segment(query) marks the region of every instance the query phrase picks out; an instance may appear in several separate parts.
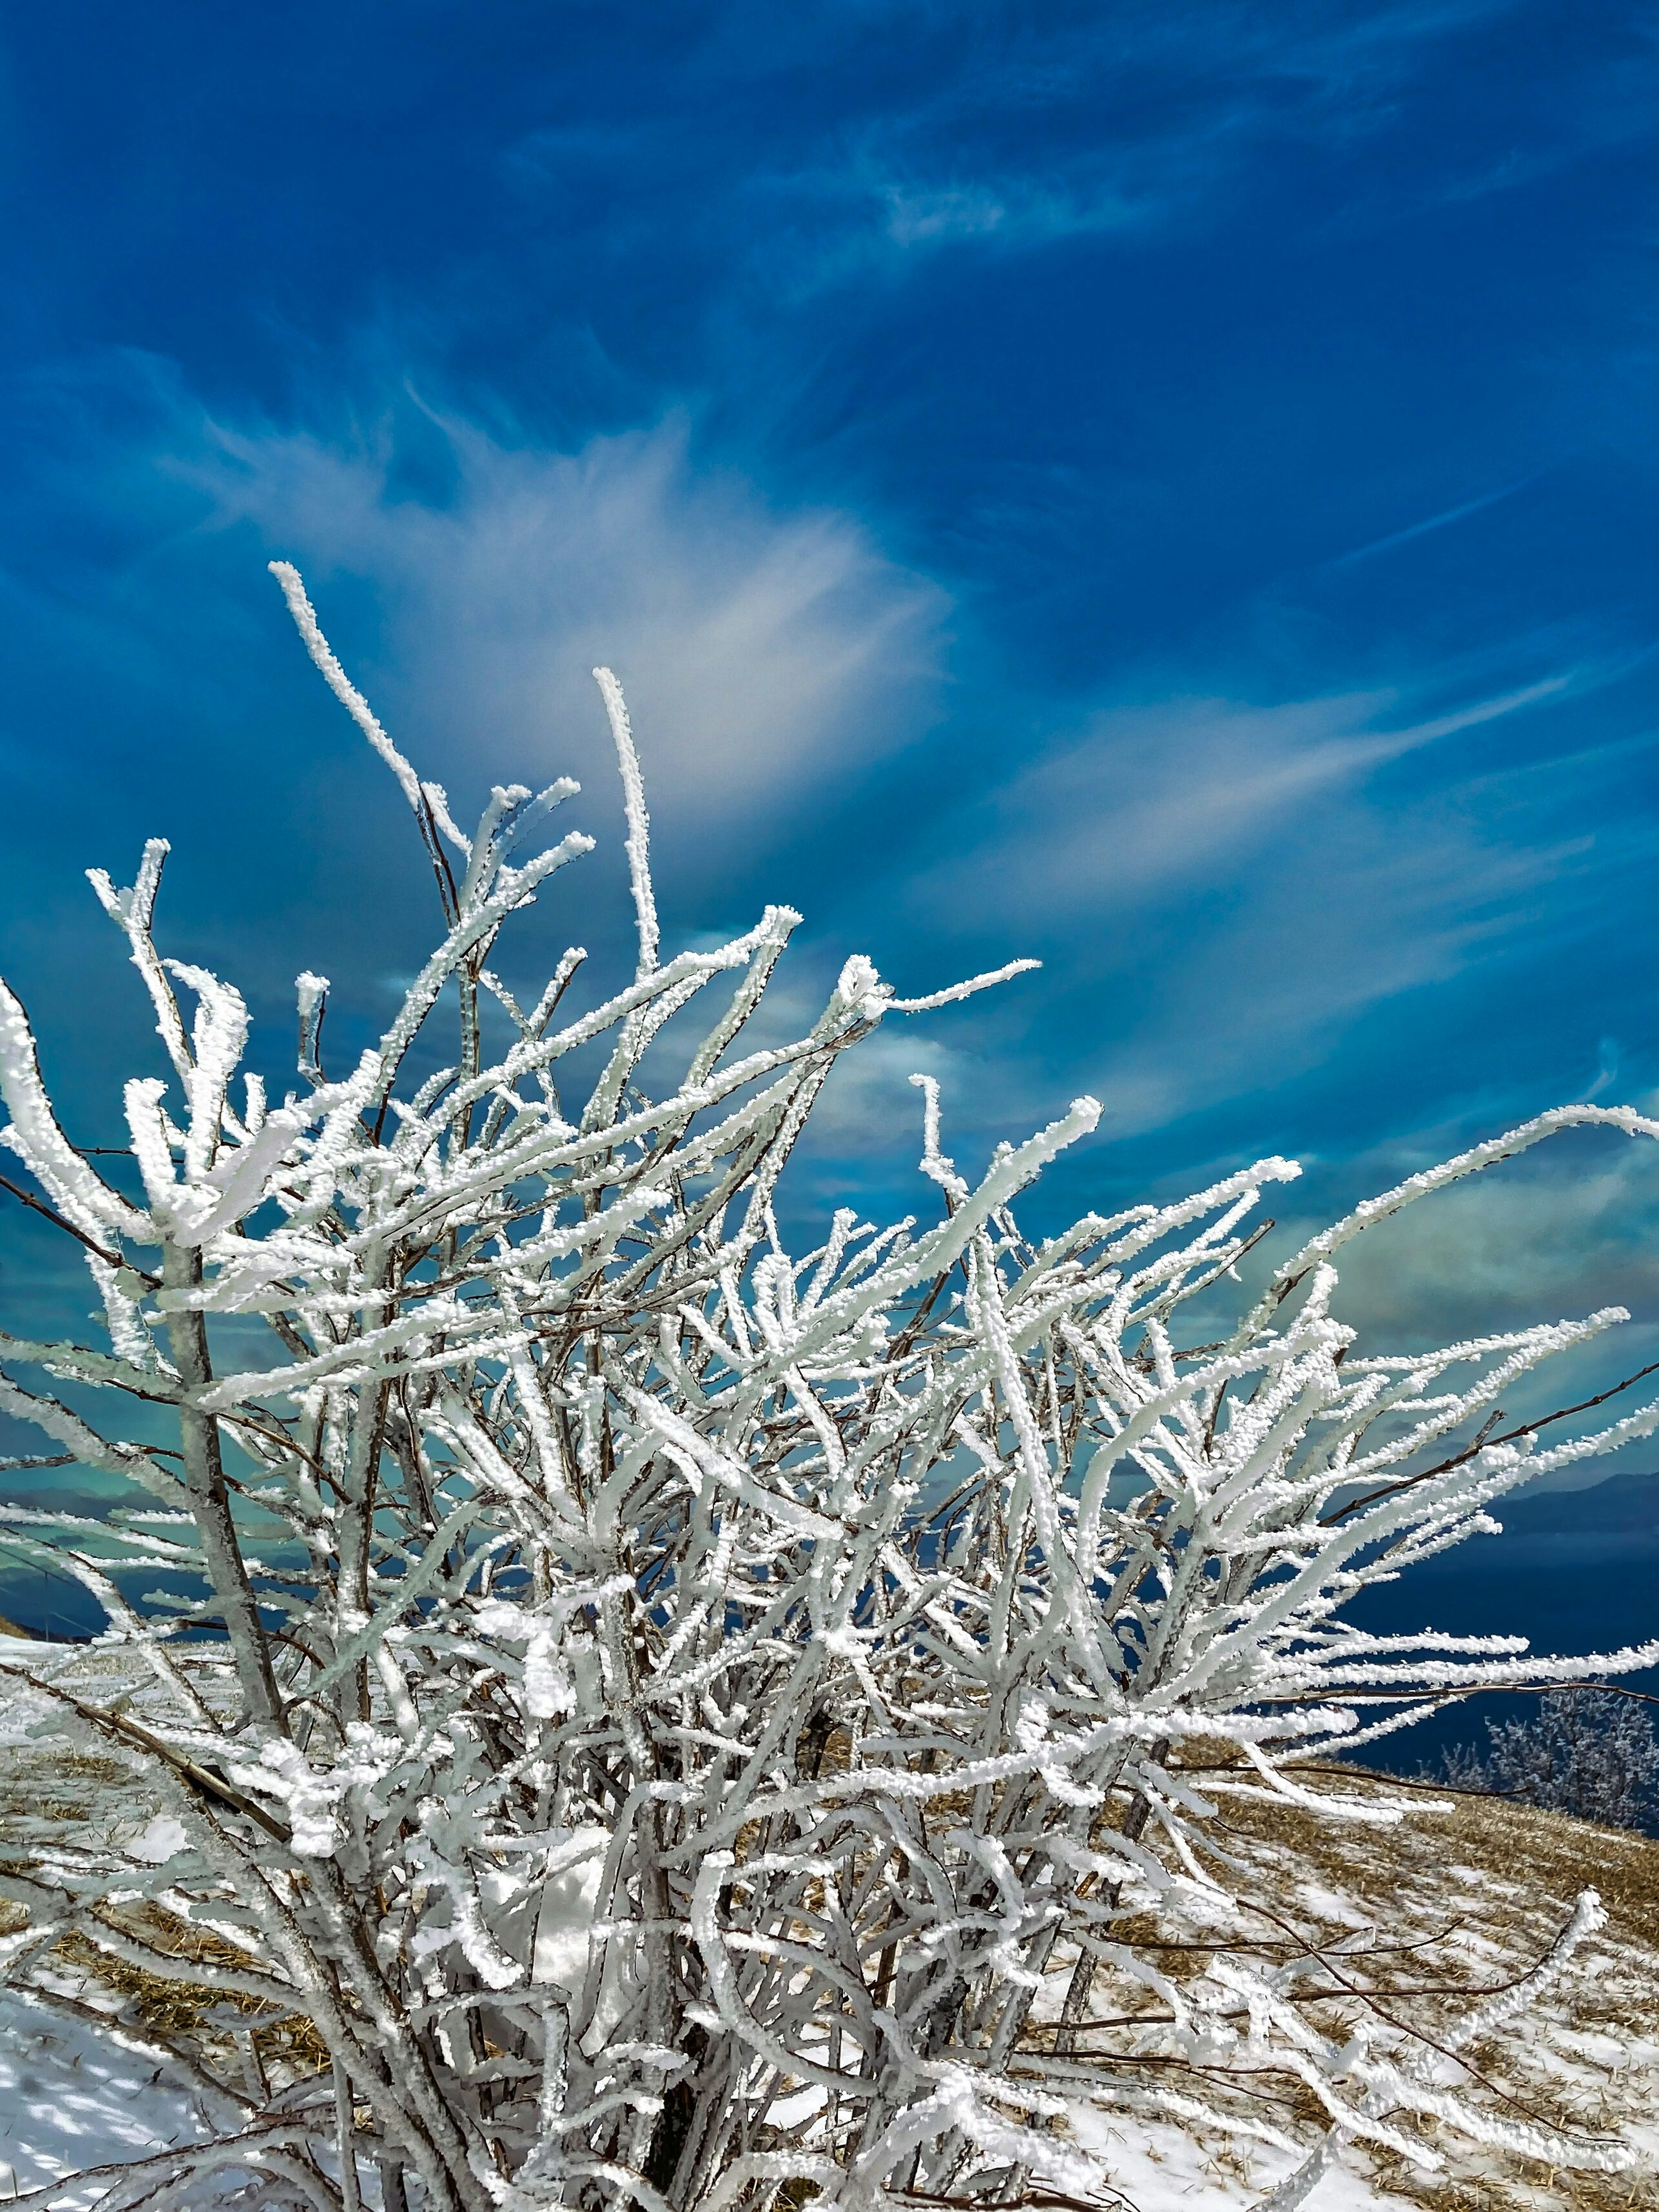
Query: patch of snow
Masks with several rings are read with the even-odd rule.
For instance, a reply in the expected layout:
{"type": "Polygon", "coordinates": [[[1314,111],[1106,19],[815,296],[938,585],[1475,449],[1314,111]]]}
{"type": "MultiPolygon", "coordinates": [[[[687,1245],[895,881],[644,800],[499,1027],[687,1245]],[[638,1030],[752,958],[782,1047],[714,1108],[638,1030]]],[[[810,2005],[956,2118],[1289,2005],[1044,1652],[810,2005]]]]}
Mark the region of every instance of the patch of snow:
{"type": "MultiPolygon", "coordinates": [[[[0,1678],[0,1747],[27,1745],[36,1725],[49,1716],[50,1700],[27,1683],[18,1674],[9,1672],[0,1678]]],[[[0,1659],[33,1661],[52,1653],[54,1648],[8,1637],[0,1646],[0,1659]]]]}
{"type": "MultiPolygon", "coordinates": [[[[1261,2148],[1243,2159],[1220,2159],[1194,2136],[1172,2124],[1136,2121],[1132,2130],[1091,2106],[1078,2104],[1070,2110],[1071,2128],[1079,2142],[1102,2155],[1115,2186],[1139,2212],[1230,2212],[1235,2208],[1257,2207],[1272,2189],[1285,2179],[1300,2160],[1280,2150],[1261,2148]]],[[[1405,2199],[1381,2189],[1357,2167],[1337,2161],[1328,2170],[1306,2199],[1308,2212],[1418,2212],[1405,2199]]]]}
{"type": "Polygon", "coordinates": [[[127,1843],[126,1848],[131,1855],[149,1863],[159,1865],[188,1846],[190,1838],[183,1823],[174,1815],[161,1814],[151,1820],[140,1834],[127,1843]]]}
{"type": "Polygon", "coordinates": [[[595,1823],[574,1830],[568,1845],[560,1852],[561,1868],[546,1881],[541,1893],[534,1949],[534,1977],[537,1983],[555,1983],[574,1995],[580,1989],[587,1970],[597,1895],[608,1834],[595,1823]]]}
{"type": "MultiPolygon", "coordinates": [[[[0,1991],[0,2201],[87,2167],[143,2158],[210,2134],[193,2098],[173,2086],[151,2062],[122,2050],[76,2022],[50,2014],[0,1991]]],[[[57,2206],[76,2212],[94,2204],[109,2185],[93,2181],[56,2199],[57,2206]]]]}

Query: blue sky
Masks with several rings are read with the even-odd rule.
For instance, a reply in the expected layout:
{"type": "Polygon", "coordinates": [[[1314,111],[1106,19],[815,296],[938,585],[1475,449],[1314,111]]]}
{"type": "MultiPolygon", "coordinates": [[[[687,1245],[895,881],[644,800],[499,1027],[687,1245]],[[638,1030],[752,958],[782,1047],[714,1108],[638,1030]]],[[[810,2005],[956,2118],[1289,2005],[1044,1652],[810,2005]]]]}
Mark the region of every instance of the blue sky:
{"type": "MultiPolygon", "coordinates": [[[[805,910],[799,1002],[853,949],[911,991],[1029,952],[1042,974],[880,1042],[836,1099],[797,1188],[807,1211],[856,1182],[915,1206],[913,1066],[937,1072],[964,1164],[1091,1089],[1109,1112],[1044,1200],[1056,1211],[1176,1185],[1265,1151],[1308,1161],[1294,1206],[1318,1212],[1547,1103],[1659,1092],[1655,709],[1659,698],[1659,32],[1637,4],[805,4],[114,6],[9,10],[0,39],[0,963],[35,1012],[76,1134],[116,1138],[118,1079],[153,1050],[131,980],[80,871],[129,872],[144,834],[169,836],[173,943],[243,984],[283,1064],[300,967],[336,977],[336,1049],[378,1021],[434,921],[406,815],[302,658],[264,563],[297,560],[337,647],[403,744],[467,811],[495,780],[574,771],[602,850],[522,956],[620,947],[627,908],[594,659],[623,675],[647,763],[670,938],[744,924],[767,897],[805,910]]],[[[1540,1157],[1356,1269],[1354,1299],[1396,1334],[1626,1301],[1628,1364],[1659,1355],[1659,1155],[1607,1139],[1540,1157]]],[[[15,1310],[48,1248],[6,1220],[0,1291],[15,1310]]]]}

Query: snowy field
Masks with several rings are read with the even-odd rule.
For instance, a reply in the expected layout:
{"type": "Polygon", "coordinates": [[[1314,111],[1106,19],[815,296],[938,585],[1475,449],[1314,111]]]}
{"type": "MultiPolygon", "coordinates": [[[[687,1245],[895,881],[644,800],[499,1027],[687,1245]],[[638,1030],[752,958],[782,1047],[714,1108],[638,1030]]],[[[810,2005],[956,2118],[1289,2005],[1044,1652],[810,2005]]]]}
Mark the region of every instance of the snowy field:
{"type": "MultiPolygon", "coordinates": [[[[1228,1847],[1249,1864],[1251,1892],[1269,1910],[1328,1947],[1382,1928],[1433,1940],[1411,1970],[1376,1978],[1393,1987],[1449,1979],[1490,1987],[1533,1962],[1547,1947],[1580,1887],[1595,1883],[1607,1906],[1607,1926],[1580,1952],[1565,1979],[1515,2037],[1498,2036],[1444,2068],[1444,2078],[1501,2107],[1621,2136],[1641,2148],[1638,2169],[1614,2177],[1550,2172],[1445,2136],[1441,2175],[1413,2174],[1350,2150],[1316,2186],[1313,2212],[1375,2212],[1412,2205],[1437,2212],[1614,2212],[1659,2203],[1659,1844],[1491,1802],[1471,1801],[1390,1832],[1337,1832],[1291,1809],[1235,1807],[1225,1814],[1228,1847]]],[[[81,2021],[0,1995],[0,2203],[76,2171],[143,2159],[216,2131],[201,2096],[143,2052],[116,2048],[81,2021]]],[[[1289,2162],[1275,2153],[1249,2158],[1172,2125],[1109,2119],[1084,2100],[1073,2103],[1068,2126],[1076,2138],[1104,2153],[1123,2200],[1138,2212],[1237,2212],[1263,2201],[1289,2162]]],[[[574,1979],[581,1964],[589,1869],[573,1867],[544,1923],[538,1966],[550,1978],[574,1979]]],[[[11,1678],[0,1716],[0,1770],[12,1808],[40,1783],[28,1726],[38,1707],[11,1678]]],[[[76,2211],[98,2201],[94,2180],[46,2200],[76,2211]]],[[[65,1974],[61,1987],[70,2002],[97,2005],[98,1985],[65,1974]]],[[[1059,1972],[1037,2010],[1054,2020],[1066,1976],[1059,1972]]],[[[364,2161],[364,2200],[377,2202],[374,2166],[364,2161]]]]}
{"type": "MultiPolygon", "coordinates": [[[[111,2049],[106,2039],[76,2021],[45,2015],[9,1996],[0,1996],[0,2195],[10,2197],[86,2167],[143,2157],[173,2145],[199,2140],[209,2132],[191,2097],[163,2080],[158,2068],[131,2054],[111,2049]]],[[[100,2191],[93,2185],[53,2200],[68,2207],[91,2203],[100,2191]]]]}
{"type": "MultiPolygon", "coordinates": [[[[72,2172],[149,2156],[170,2146],[204,2139],[212,2132],[194,2099],[167,2082],[149,2062],[110,2049],[103,2039],[77,2023],[44,2016],[0,1996],[0,2200],[40,2186],[72,2172]]],[[[1086,2110],[1078,2114],[1079,2134],[1107,2147],[1126,2197],[1142,2212],[1164,2206],[1240,2208],[1254,2202],[1286,2162],[1269,2158],[1250,2171],[1230,2170],[1200,2144],[1171,2127],[1152,2127],[1127,2138],[1121,2131],[1092,2128],[1086,2110]]],[[[1313,2200],[1318,2212],[1370,2212],[1402,2202],[1359,2175],[1338,2172],[1327,2176],[1313,2200]]],[[[96,2203],[100,2187],[93,2182],[50,2200],[74,2212],[96,2203]]],[[[364,2171],[365,2196],[373,2198],[372,2170],[364,2171]]]]}
{"type": "MultiPolygon", "coordinates": [[[[11,2198],[75,2171],[142,2157],[211,2132],[193,2096],[163,2075],[155,2062],[112,2046],[106,2036],[69,2016],[45,2012],[10,1991],[0,1991],[0,2198],[11,2198]]],[[[37,1786],[28,1733],[42,1706],[13,1675],[0,1679],[0,1773],[24,1796],[37,1786]]],[[[90,2185],[56,2197],[56,2203],[74,2208],[95,2202],[100,2190],[90,2185]]],[[[8,1641],[8,1652],[22,1652],[29,1647],[8,1641]]]]}

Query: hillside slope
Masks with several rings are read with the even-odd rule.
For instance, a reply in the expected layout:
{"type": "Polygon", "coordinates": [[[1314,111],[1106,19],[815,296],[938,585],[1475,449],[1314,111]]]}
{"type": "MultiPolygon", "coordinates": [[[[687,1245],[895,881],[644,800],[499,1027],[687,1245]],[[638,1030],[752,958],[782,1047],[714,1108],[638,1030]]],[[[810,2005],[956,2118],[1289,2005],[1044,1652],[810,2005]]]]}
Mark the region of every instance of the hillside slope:
{"type": "MultiPolygon", "coordinates": [[[[1409,2019],[1430,2035],[1468,2010],[1468,1989],[1492,1989],[1542,1957],[1584,1888],[1595,1888],[1607,1911],[1607,1924],[1580,1948],[1560,1982],[1509,2030],[1443,2063],[1440,2078],[1474,2090],[1481,2105],[1628,2142],[1640,2151],[1638,2167],[1619,2176],[1548,2172],[1443,2134],[1446,2173],[1431,2179],[1392,2161],[1350,2159],[1382,2192],[1440,2212],[1507,2212],[1507,2208],[1570,2208],[1577,2212],[1659,2205],[1659,1842],[1492,1799],[1465,1796],[1390,1830],[1341,1830],[1292,1807],[1226,1811],[1221,1823],[1259,1871],[1263,1903],[1304,1934],[1331,1942],[1361,1929],[1421,1947],[1370,1974],[1376,2005],[1332,2003],[1331,2016],[1409,2019]],[[1446,1990],[1391,2003],[1381,1991],[1446,1990]]],[[[1334,2211],[1340,2190],[1333,2179],[1311,2201],[1334,2211]]],[[[1425,1803],[1449,1802],[1437,1790],[1425,1803]]]]}
{"type": "MultiPolygon", "coordinates": [[[[1597,1889],[1607,1924],[1581,1948],[1560,1983],[1511,2028],[1439,2066],[1485,2106],[1627,2142],[1640,2152],[1637,2169],[1615,2176],[1548,2171],[1446,2135],[1438,2142],[1445,2169],[1435,2176],[1349,2149],[1309,2201],[1320,2212],[1634,2212],[1659,2205],[1659,1843],[1496,1801],[1425,1791],[1422,1813],[1393,1829],[1340,1826],[1295,1806],[1224,1797],[1206,1831],[1212,1847],[1244,1864],[1266,1946],[1291,1944],[1333,1961],[1328,2027],[1409,2023],[1431,2039],[1468,2009],[1476,1996],[1526,1972],[1548,1948],[1584,1887],[1597,1889]]],[[[46,2014],[0,1994],[0,2202],[83,2166],[127,2160],[214,2133],[215,2115],[150,2053],[115,2050],[92,2033],[81,2008],[110,2000],[72,1955],[63,1961],[63,2009],[46,2014]]],[[[1136,2212],[1233,2212],[1260,2203],[1285,2168],[1275,2154],[1249,2159],[1176,2125],[1109,2124],[1084,2098],[1073,2104],[1070,2128],[1108,2148],[1116,2186],[1136,2212]]],[[[94,1825],[112,1814],[131,1828],[132,1806],[98,1803],[101,1763],[49,1764],[27,1738],[28,1696],[13,1680],[0,1718],[0,1856],[22,1856],[40,1820],[77,1813],[94,1825]]],[[[181,1985],[151,1983],[142,1992],[148,2025],[183,2048],[225,2031],[181,1985]]],[[[1310,1791],[1399,1790],[1397,1779],[1345,1771],[1300,1777],[1310,1791]]],[[[1050,2049],[1069,1961],[1061,1964],[1039,2003],[1030,2049],[1050,2049]]],[[[1265,2111],[1295,2101],[1295,2087],[1279,2075],[1261,2084],[1265,2111]]],[[[1202,1970],[1202,1954],[1170,1948],[1171,1982],[1202,1970]]],[[[94,2204],[96,2185],[56,2198],[65,2208],[94,2204]]],[[[1116,2000],[1103,1979],[1093,2011],[1110,2014],[1116,2000]]]]}

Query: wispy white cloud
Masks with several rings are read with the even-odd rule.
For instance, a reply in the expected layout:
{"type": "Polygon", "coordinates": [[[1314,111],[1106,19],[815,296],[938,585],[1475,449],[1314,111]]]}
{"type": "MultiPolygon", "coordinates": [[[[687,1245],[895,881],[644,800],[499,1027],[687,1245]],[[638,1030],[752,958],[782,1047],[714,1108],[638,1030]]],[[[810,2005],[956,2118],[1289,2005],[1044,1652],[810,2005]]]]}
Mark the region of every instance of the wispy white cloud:
{"type": "Polygon", "coordinates": [[[1378,7],[1333,21],[1297,11],[1181,7],[1114,13],[1094,26],[1029,27],[1016,38],[968,40],[960,63],[920,98],[896,106],[770,179],[769,189],[815,210],[816,234],[809,247],[792,228],[787,288],[797,298],[880,268],[899,275],[926,254],[956,245],[996,252],[1028,252],[1073,238],[1154,229],[1203,210],[1265,137],[1347,143],[1396,125],[1409,86],[1447,40],[1510,10],[1514,0],[1429,0],[1429,4],[1378,7]]]}
{"type": "Polygon", "coordinates": [[[1109,185],[1087,191],[1050,187],[1034,179],[1009,177],[963,185],[914,185],[887,179],[872,182],[872,196],[885,212],[882,234],[891,246],[907,251],[967,240],[1025,245],[1129,227],[1139,218],[1135,206],[1109,185]]]}
{"type": "Polygon", "coordinates": [[[1338,1028],[1377,1000],[1454,975],[1517,922],[1541,886],[1581,863],[1586,846],[1553,820],[1539,791],[1523,823],[1505,820],[1492,792],[1474,799],[1455,774],[1382,796],[1367,787],[1376,771],[1476,726],[1542,705],[1567,687],[1554,678],[1439,715],[1378,729],[1400,705],[1390,693],[1349,694],[1262,709],[1212,699],[1108,713],[984,799],[951,858],[912,887],[911,911],[975,933],[994,922],[1025,950],[1048,946],[1066,970],[1082,1038],[1075,1066],[1107,1102],[1120,1134],[1292,1077],[1316,1060],[1338,1028]]]}
{"type": "Polygon", "coordinates": [[[740,477],[690,464],[684,424],[592,440],[572,453],[495,437],[458,414],[428,414],[437,459],[412,485],[396,437],[374,426],[335,439],[288,428],[211,424],[173,463],[212,500],[216,526],[251,520],[267,545],[304,568],[326,624],[344,586],[369,586],[380,618],[372,653],[356,652],[356,671],[425,757],[495,776],[603,764],[605,738],[590,672],[596,662],[614,665],[627,688],[656,806],[685,838],[751,835],[761,822],[811,805],[816,792],[911,738],[932,716],[946,597],[935,584],[893,565],[855,517],[830,509],[777,511],[740,477]]]}
{"type": "Polygon", "coordinates": [[[1339,556],[1330,565],[1338,568],[1350,567],[1454,526],[1514,496],[1536,483],[1546,471],[1539,469],[1505,486],[1455,505],[1339,556]]]}
{"type": "Polygon", "coordinates": [[[793,236],[787,256],[773,257],[768,277],[793,303],[872,275],[902,280],[921,259],[946,248],[963,247],[1000,254],[1026,252],[1069,240],[1142,229],[1166,212],[1170,187],[1167,180],[1157,188],[1097,158],[1059,163],[1043,173],[994,163],[940,163],[888,144],[886,132],[872,132],[848,159],[838,149],[822,161],[774,180],[774,193],[811,209],[810,243],[793,236]]]}
{"type": "Polygon", "coordinates": [[[1156,180],[1101,173],[1099,161],[1073,163],[1048,174],[992,168],[960,180],[885,172],[868,163],[845,182],[857,211],[811,274],[819,286],[852,274],[857,268],[884,264],[895,269],[933,250],[968,244],[994,252],[1026,252],[1066,240],[1143,230],[1167,217],[1176,198],[1187,196],[1177,180],[1166,175],[1156,180]]]}
{"type": "MultiPolygon", "coordinates": [[[[1659,1312],[1659,1144],[1594,1130],[1560,1139],[1514,1167],[1499,1167],[1425,1201],[1348,1247],[1341,1265],[1344,1316],[1364,1330],[1369,1343],[1412,1348],[1457,1335],[1624,1304],[1650,1325],[1616,1331],[1600,1363],[1628,1369],[1655,1357],[1655,1349],[1631,1350],[1651,1337],[1651,1317],[1659,1312]]],[[[1468,1133],[1452,1128],[1415,1139],[1410,1150],[1366,1162],[1368,1188],[1382,1188],[1459,1148],[1468,1133]]]]}
{"type": "MultiPolygon", "coordinates": [[[[1047,975],[939,1024],[950,1051],[936,1064],[929,1023],[866,1055],[858,1080],[890,1085],[902,1120],[911,1066],[937,1066],[963,1126],[1018,1127],[1083,1086],[1104,1097],[1120,1135],[1294,1079],[1377,1000],[1455,975],[1508,935],[1552,882],[1548,927],[1558,927],[1586,847],[1555,801],[1587,756],[1562,769],[1537,742],[1482,748],[1483,783],[1435,752],[1480,725],[1514,725],[1604,672],[1487,692],[1448,713],[1413,713],[1401,690],[1341,690],[1273,706],[1178,697],[1085,715],[1062,700],[1024,759],[999,765],[939,748],[933,789],[912,777],[903,836],[813,850],[798,834],[816,807],[870,790],[870,771],[926,732],[945,702],[946,594],[887,556],[873,526],[844,510],[780,507],[740,476],[692,462],[683,423],[593,440],[567,453],[405,401],[410,421],[316,428],[212,421],[164,382],[143,438],[109,463],[124,491],[161,459],[210,512],[193,533],[220,568],[214,532],[235,534],[239,576],[266,553],[297,559],[348,666],[422,769],[449,780],[461,811],[490,780],[574,771],[589,786],[583,824],[616,836],[613,770],[590,669],[601,659],[619,668],[635,713],[665,872],[678,872],[702,920],[727,920],[723,888],[772,842],[790,839],[795,864],[762,894],[793,896],[848,950],[909,964],[900,987],[918,991],[1027,952],[1048,958],[1047,975]]],[[[582,942],[605,942],[612,877],[603,860],[583,880],[582,942]]],[[[258,650],[308,682],[272,596],[258,650]]],[[[178,599],[159,567],[132,604],[178,599]]],[[[832,1152],[847,1122],[830,1099],[822,1121],[832,1152]]],[[[840,807],[840,833],[856,841],[859,810],[840,807]]],[[[1537,667],[1537,639],[1513,656],[1537,667]]]]}
{"type": "Polygon", "coordinates": [[[1175,700],[1152,708],[1119,709],[1098,715],[1079,741],[1055,748],[998,790],[993,798],[994,864],[986,871],[982,850],[922,889],[927,898],[947,896],[968,872],[996,904],[1026,914],[1117,909],[1170,894],[1190,896],[1249,861],[1261,836],[1283,835],[1321,795],[1352,784],[1370,770],[1459,732],[1541,702],[1565,690],[1568,678],[1553,678],[1451,713],[1388,731],[1372,726],[1397,702],[1393,692],[1341,695],[1260,709],[1223,700],[1175,700]]]}

